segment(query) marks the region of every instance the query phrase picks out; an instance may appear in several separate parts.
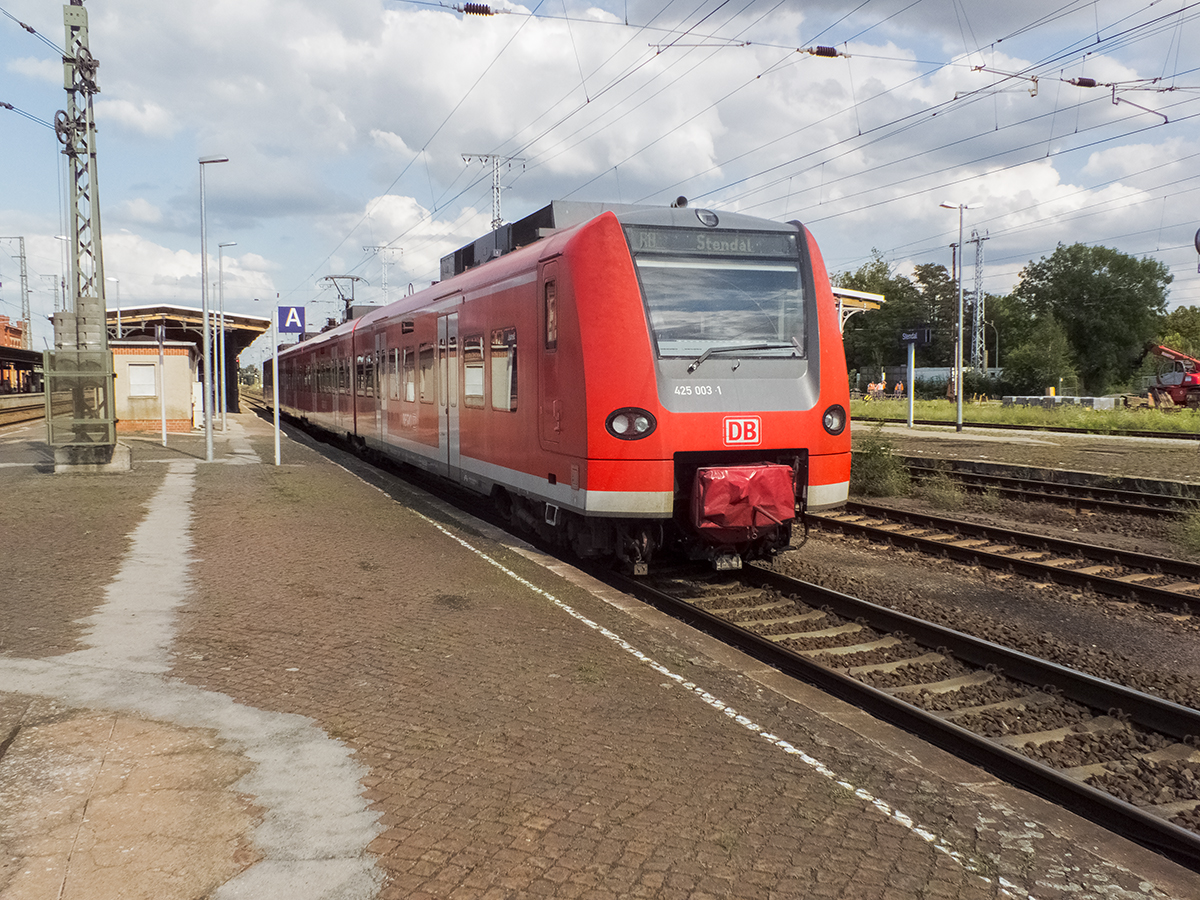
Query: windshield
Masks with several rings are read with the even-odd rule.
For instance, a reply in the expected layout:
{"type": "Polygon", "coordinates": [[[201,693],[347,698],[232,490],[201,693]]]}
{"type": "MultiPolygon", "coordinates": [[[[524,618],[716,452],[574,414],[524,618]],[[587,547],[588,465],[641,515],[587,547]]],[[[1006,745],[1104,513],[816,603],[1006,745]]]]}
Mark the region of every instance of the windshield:
{"type": "Polygon", "coordinates": [[[796,233],[747,232],[629,226],[625,229],[639,277],[651,328],[661,357],[693,357],[727,348],[748,357],[802,356],[805,343],[802,283],[796,233]]]}

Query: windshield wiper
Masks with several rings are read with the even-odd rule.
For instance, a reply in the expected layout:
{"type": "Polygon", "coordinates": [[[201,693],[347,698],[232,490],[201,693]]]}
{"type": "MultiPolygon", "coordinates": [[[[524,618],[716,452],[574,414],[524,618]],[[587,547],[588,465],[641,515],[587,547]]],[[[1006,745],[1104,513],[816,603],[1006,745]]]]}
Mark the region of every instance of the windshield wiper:
{"type": "Polygon", "coordinates": [[[793,344],[766,343],[732,346],[714,346],[707,349],[687,367],[687,373],[692,373],[714,353],[734,353],[754,350],[775,349],[786,349],[790,347],[798,347],[793,340],[793,344]]]}

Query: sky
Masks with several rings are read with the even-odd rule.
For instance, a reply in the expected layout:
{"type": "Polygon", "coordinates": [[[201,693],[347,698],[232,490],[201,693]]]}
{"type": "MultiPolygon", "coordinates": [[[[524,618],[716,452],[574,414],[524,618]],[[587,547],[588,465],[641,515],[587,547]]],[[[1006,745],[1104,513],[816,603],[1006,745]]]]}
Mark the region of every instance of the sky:
{"type": "MultiPolygon", "coordinates": [[[[92,56],[98,61],[97,168],[108,305],[201,304],[199,157],[221,154],[230,161],[204,167],[210,283],[222,278],[226,311],[269,316],[275,304],[305,305],[310,323],[337,315],[341,307],[331,276],[353,276],[357,302],[392,301],[437,279],[441,257],[491,229],[493,157],[500,177],[500,216],[511,222],[559,199],[666,205],[681,195],[693,206],[803,222],[817,239],[830,273],[854,271],[878,254],[901,275],[927,261],[949,266],[962,219],[970,290],[981,245],[983,290],[1008,294],[1026,265],[1078,241],[1160,260],[1173,275],[1168,306],[1200,305],[1196,240],[1200,212],[1200,4],[1179,0],[610,0],[598,5],[557,0],[521,5],[501,0],[490,15],[467,14],[449,4],[387,0],[218,0],[203,4],[134,0],[86,0],[92,56]]],[[[25,237],[35,349],[46,347],[64,258],[65,158],[50,123],[64,107],[62,5],[44,0],[0,0],[0,103],[0,173],[0,237],[25,237]]],[[[16,241],[0,239],[0,315],[21,315],[16,241]]]]}

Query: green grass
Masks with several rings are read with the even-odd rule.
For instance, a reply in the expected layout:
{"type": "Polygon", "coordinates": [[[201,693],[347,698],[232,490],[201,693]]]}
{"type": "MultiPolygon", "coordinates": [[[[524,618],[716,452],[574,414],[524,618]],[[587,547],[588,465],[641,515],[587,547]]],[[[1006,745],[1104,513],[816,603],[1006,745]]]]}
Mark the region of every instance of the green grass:
{"type": "MultiPolygon", "coordinates": [[[[1132,409],[1097,410],[1066,406],[1050,409],[1023,407],[1005,407],[998,401],[964,402],[963,424],[997,424],[1081,428],[1100,433],[1127,431],[1154,431],[1166,433],[1200,433],[1200,410],[1178,409],[1167,411],[1146,408],[1132,409]]],[[[856,400],[851,402],[851,418],[861,423],[884,419],[907,419],[908,405],[905,399],[891,400],[856,400]]],[[[955,422],[957,415],[956,404],[945,399],[914,402],[914,419],[955,422]]]]}
{"type": "Polygon", "coordinates": [[[1200,505],[1193,505],[1191,509],[1181,517],[1176,537],[1178,543],[1187,550],[1193,553],[1200,553],[1200,505]]]}
{"type": "Polygon", "coordinates": [[[895,455],[894,445],[882,435],[878,425],[865,434],[856,439],[850,479],[850,491],[856,495],[881,497],[907,494],[911,487],[911,477],[907,467],[901,459],[895,455]]]}
{"type": "Polygon", "coordinates": [[[947,510],[959,510],[964,504],[964,493],[958,482],[946,472],[939,471],[928,476],[920,481],[917,488],[918,495],[936,509],[947,510]]]}

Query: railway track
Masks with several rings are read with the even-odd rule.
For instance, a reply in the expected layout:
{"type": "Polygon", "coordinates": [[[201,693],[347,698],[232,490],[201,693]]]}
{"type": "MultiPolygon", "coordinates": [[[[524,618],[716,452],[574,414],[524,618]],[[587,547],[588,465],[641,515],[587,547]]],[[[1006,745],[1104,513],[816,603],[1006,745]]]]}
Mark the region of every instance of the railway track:
{"type": "Polygon", "coordinates": [[[45,405],[44,394],[8,395],[0,396],[0,426],[20,423],[44,418],[45,412],[45,405]]]}
{"type": "Polygon", "coordinates": [[[1177,514],[1200,503],[1200,486],[1179,482],[1165,482],[1102,476],[1075,472],[983,463],[967,460],[932,460],[916,457],[899,457],[915,480],[921,482],[940,477],[948,477],[972,490],[989,492],[1008,499],[1052,503],[1073,508],[1077,511],[1087,510],[1154,515],[1177,514]]]}
{"type": "Polygon", "coordinates": [[[933,554],[972,565],[983,566],[1127,600],[1133,600],[1192,615],[1200,614],[1200,564],[1186,561],[1103,547],[924,514],[918,514],[860,502],[851,502],[839,511],[822,515],[808,515],[806,520],[820,527],[933,554]]]}
{"type": "MultiPolygon", "coordinates": [[[[1117,436],[1189,441],[1200,441],[1200,433],[1192,432],[1168,432],[1133,430],[1094,430],[1072,427],[1028,424],[1024,425],[1000,423],[971,423],[964,423],[967,428],[1006,431],[1030,431],[1048,433],[1057,433],[1088,436],[1117,436]]],[[[882,418],[854,416],[855,422],[861,424],[893,424],[908,425],[907,418],[882,418]]],[[[913,425],[951,427],[956,425],[954,421],[930,419],[921,420],[915,419],[913,425]]]]}
{"type": "Polygon", "coordinates": [[[836,592],[753,566],[733,574],[683,568],[654,575],[647,582],[618,577],[619,587],[669,611],[782,670],[847,700],[1008,780],[1200,872],[1200,712],[836,592]]]}

